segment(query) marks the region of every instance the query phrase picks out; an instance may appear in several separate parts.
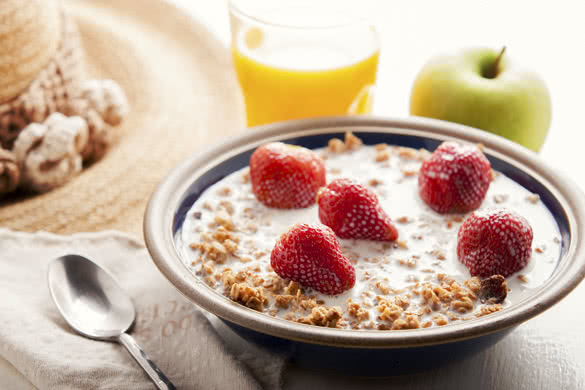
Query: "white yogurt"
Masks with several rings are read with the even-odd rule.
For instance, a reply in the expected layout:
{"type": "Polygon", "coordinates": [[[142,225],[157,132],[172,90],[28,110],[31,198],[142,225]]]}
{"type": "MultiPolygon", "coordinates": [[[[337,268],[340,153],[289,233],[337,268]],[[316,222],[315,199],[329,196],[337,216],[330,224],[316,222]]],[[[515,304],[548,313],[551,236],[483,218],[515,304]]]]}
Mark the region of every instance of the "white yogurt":
{"type": "MultiPolygon", "coordinates": [[[[375,287],[376,281],[394,289],[404,289],[418,281],[436,280],[437,273],[443,273],[462,283],[471,277],[468,271],[456,258],[457,231],[461,223],[453,221],[453,215],[440,215],[433,211],[418,197],[417,175],[407,176],[403,172],[419,170],[420,161],[399,156],[398,148],[389,149],[391,156],[386,162],[375,162],[376,151],[373,146],[363,146],[356,150],[339,154],[328,153],[326,149],[316,149],[318,155],[326,155],[327,182],[342,177],[350,178],[371,188],[378,196],[383,208],[395,222],[401,240],[405,241],[408,249],[390,248],[383,243],[361,240],[339,240],[345,254],[352,258],[359,257],[356,263],[356,287],[337,296],[329,296],[315,292],[310,293],[329,306],[344,306],[350,297],[355,302],[364,302],[364,291],[373,290],[375,294],[382,295],[375,287]],[[410,223],[398,223],[399,217],[409,217],[410,223]],[[445,260],[437,259],[437,250],[444,252],[445,260]],[[374,179],[382,182],[374,187],[368,183],[374,179]]],[[[201,253],[190,248],[188,244],[200,241],[200,232],[209,230],[208,225],[214,220],[215,212],[206,210],[204,204],[211,204],[214,210],[221,201],[230,201],[234,208],[233,221],[238,229],[237,235],[240,239],[238,253],[247,254],[247,248],[255,247],[254,253],[265,252],[251,263],[244,263],[232,256],[223,264],[214,265],[218,272],[228,267],[236,272],[256,264],[260,264],[261,274],[269,275],[270,253],[278,237],[296,223],[319,223],[317,205],[305,209],[285,210],[268,208],[257,201],[252,192],[250,183],[244,183],[245,168],[230,175],[206,190],[189,211],[177,239],[185,264],[195,272],[200,270],[201,264],[191,264],[201,253]],[[258,224],[256,233],[245,230],[249,223],[258,224]],[[245,217],[244,208],[256,216],[253,222],[245,217]],[[224,188],[232,189],[229,195],[217,195],[224,188]],[[194,213],[201,213],[200,219],[194,217],[194,213]]],[[[560,254],[560,236],[557,224],[548,209],[539,201],[530,201],[531,193],[501,173],[492,182],[481,208],[505,207],[525,217],[534,230],[533,253],[529,265],[518,273],[507,278],[509,291],[504,306],[517,302],[543,283],[552,273],[560,254]]],[[[218,282],[217,291],[223,295],[223,286],[218,282]]],[[[377,315],[371,307],[371,319],[377,315]]],[[[278,316],[286,311],[280,310],[278,316]]]]}

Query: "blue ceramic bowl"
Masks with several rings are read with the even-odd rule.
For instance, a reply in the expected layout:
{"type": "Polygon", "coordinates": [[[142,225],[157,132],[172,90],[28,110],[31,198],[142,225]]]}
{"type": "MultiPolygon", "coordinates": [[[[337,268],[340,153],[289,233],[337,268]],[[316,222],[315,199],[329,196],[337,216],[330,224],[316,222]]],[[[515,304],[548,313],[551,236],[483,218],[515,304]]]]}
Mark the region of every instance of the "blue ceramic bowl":
{"type": "Polygon", "coordinates": [[[344,117],[333,117],[276,123],[247,131],[242,135],[197,154],[171,172],[152,196],[145,215],[144,226],[146,244],[155,263],[166,278],[192,302],[222,319],[234,330],[249,340],[292,351],[292,358],[299,364],[314,367],[343,369],[346,373],[362,375],[391,375],[419,370],[466,357],[497,342],[516,326],[549,308],[569,293],[585,277],[585,198],[577,186],[562,174],[548,167],[534,153],[503,138],[482,131],[451,123],[421,118],[391,119],[344,117]],[[561,234],[561,253],[554,272],[546,282],[529,296],[499,312],[476,319],[440,327],[402,331],[346,330],[317,327],[274,318],[240,305],[217,293],[189,271],[181,259],[175,244],[175,234],[181,227],[188,210],[205,189],[231,173],[248,165],[251,154],[259,145],[273,141],[281,141],[310,148],[324,147],[332,137],[342,137],[346,130],[351,130],[367,144],[381,143],[433,150],[444,140],[457,140],[484,144],[485,152],[493,167],[540,197],[555,219],[561,234]]]}

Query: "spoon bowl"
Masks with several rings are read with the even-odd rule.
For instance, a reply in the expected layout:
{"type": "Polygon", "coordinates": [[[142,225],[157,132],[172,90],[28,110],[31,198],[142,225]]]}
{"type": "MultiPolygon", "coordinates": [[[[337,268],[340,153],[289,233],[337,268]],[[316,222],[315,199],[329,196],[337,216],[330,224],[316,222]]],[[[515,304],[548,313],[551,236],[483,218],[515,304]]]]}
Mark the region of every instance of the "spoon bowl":
{"type": "Polygon", "coordinates": [[[102,341],[113,341],[122,344],[149,376],[158,389],[168,390],[177,389],[138,345],[130,335],[126,333],[134,325],[136,314],[134,306],[130,298],[122,289],[111,275],[92,261],[80,255],[66,255],[55,259],[49,264],[47,278],[51,296],[56,306],[68,324],[76,331],[82,335],[89,338],[102,341]]]}
{"type": "Polygon", "coordinates": [[[67,255],[58,258],[50,263],[48,271],[48,284],[53,300],[66,321],[79,333],[89,338],[100,340],[114,341],[123,333],[131,329],[135,320],[135,309],[131,300],[112,277],[105,270],[86,258],[78,255],[67,255]]]}

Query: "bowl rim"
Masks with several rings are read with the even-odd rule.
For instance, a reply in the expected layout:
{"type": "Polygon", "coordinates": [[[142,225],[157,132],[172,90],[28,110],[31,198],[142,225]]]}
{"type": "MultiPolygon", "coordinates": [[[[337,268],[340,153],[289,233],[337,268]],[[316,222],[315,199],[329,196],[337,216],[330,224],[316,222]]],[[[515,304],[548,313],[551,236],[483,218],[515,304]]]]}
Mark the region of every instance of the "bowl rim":
{"type": "Polygon", "coordinates": [[[223,319],[258,332],[286,339],[314,344],[353,348],[393,348],[418,347],[460,341],[497,332],[517,325],[541,313],[565,297],[585,276],[585,195],[574,182],[541,160],[537,154],[502,137],[480,130],[450,122],[418,117],[398,118],[345,116],[285,121],[248,129],[243,134],[196,153],[176,168],[160,183],[148,202],[144,218],[144,236],[146,245],[153,261],[164,276],[188,299],[202,308],[223,319]],[[175,247],[173,231],[174,215],[188,188],[196,177],[212,168],[219,162],[262,143],[299,136],[338,132],[355,128],[360,131],[415,135],[442,140],[456,140],[483,144],[486,152],[521,168],[547,187],[564,209],[568,221],[571,240],[569,247],[552,276],[526,299],[493,315],[440,327],[387,332],[376,330],[355,330],[324,328],[271,317],[238,304],[218,294],[188,270],[175,247]]]}

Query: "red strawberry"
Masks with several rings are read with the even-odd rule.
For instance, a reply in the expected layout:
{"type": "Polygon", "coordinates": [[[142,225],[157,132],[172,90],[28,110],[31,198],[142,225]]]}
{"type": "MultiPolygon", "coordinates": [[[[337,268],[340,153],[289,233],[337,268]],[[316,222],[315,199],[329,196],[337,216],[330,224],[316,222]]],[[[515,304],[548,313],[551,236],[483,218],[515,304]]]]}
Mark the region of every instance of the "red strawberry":
{"type": "Polygon", "coordinates": [[[319,192],[317,196],[317,201],[319,208],[319,217],[322,223],[330,227],[338,237],[345,238],[364,239],[382,241],[392,241],[398,239],[398,232],[388,216],[381,207],[377,196],[369,189],[348,179],[342,178],[333,181],[319,192]]]}
{"type": "Polygon", "coordinates": [[[307,207],[314,204],[316,195],[319,188],[325,185],[325,165],[323,161],[317,154],[310,150],[302,147],[276,142],[261,146],[253,153],[250,159],[250,174],[253,192],[258,200],[269,207],[290,209],[307,207]]]}
{"type": "Polygon", "coordinates": [[[426,204],[439,213],[463,213],[477,209],[484,199],[492,178],[492,174],[490,162],[476,145],[462,144],[454,142],[443,142],[434,152],[429,159],[423,162],[418,175],[418,184],[420,196],[426,204]]]}
{"type": "Polygon", "coordinates": [[[293,280],[325,294],[334,295],[339,294],[353,287],[355,283],[355,270],[351,263],[343,254],[333,231],[326,226],[303,224],[297,224],[279,238],[271,254],[271,266],[280,277],[293,280]]]}
{"type": "Polygon", "coordinates": [[[472,276],[488,277],[492,275],[500,274],[506,277],[525,267],[530,260],[533,235],[532,229],[527,220],[514,212],[502,209],[476,211],[464,221],[458,232],[457,254],[458,258],[469,270],[472,276]]]}

